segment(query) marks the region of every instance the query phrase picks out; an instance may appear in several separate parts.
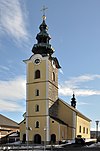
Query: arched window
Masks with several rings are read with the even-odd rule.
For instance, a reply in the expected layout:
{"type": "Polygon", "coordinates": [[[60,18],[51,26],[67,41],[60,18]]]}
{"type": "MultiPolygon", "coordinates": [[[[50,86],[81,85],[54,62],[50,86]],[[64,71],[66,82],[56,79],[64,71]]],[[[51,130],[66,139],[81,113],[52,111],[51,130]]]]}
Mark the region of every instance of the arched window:
{"type": "Polygon", "coordinates": [[[35,128],[39,128],[39,121],[36,121],[35,126],[35,128]]]}
{"type": "Polygon", "coordinates": [[[86,134],[88,134],[88,127],[86,130],[86,134]]]}
{"type": "Polygon", "coordinates": [[[55,73],[53,71],[52,76],[52,80],[55,81],[55,73]]]}
{"type": "Polygon", "coordinates": [[[38,112],[39,112],[39,105],[36,105],[35,107],[35,111],[38,112]]]}
{"type": "Polygon", "coordinates": [[[83,127],[83,133],[85,133],[85,127],[83,127]]]}
{"type": "Polygon", "coordinates": [[[81,133],[81,126],[79,126],[79,133],[81,133]]]}
{"type": "Polygon", "coordinates": [[[35,79],[41,78],[40,77],[40,70],[36,70],[35,73],[35,79]]]}
{"type": "Polygon", "coordinates": [[[35,96],[39,96],[39,91],[40,90],[36,89],[35,94],[35,96]]]}

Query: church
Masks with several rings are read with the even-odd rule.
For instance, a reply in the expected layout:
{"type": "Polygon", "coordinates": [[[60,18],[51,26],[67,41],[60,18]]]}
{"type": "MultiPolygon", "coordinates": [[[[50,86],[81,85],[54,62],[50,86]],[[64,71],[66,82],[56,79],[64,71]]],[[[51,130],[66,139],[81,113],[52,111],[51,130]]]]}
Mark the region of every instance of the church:
{"type": "Polygon", "coordinates": [[[24,114],[24,118],[22,122],[20,122],[20,140],[23,142],[28,141],[26,142],[31,142],[37,144],[42,144],[43,142],[50,143],[58,143],[61,141],[71,139],[75,139],[75,137],[80,136],[84,138],[90,138],[90,124],[91,120],[76,109],[76,101],[74,93],[71,100],[71,105],[70,105],[58,97],[58,71],[61,67],[57,58],[53,56],[54,50],[51,45],[50,42],[51,37],[48,33],[48,27],[46,23],[46,17],[47,16],[43,15],[42,23],[39,27],[40,32],[38,33],[36,37],[37,43],[33,45],[32,51],[32,55],[29,59],[23,60],[26,65],[26,111],[24,114]]]}

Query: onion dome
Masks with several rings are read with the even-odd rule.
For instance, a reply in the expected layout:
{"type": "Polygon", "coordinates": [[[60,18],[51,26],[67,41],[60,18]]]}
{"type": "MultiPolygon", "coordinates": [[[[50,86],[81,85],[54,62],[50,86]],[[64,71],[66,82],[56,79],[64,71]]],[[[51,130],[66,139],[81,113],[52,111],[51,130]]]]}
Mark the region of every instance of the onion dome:
{"type": "Polygon", "coordinates": [[[50,35],[47,33],[48,29],[48,27],[45,22],[46,17],[45,16],[44,14],[43,16],[43,20],[40,26],[39,27],[40,31],[37,35],[36,37],[37,41],[37,44],[34,44],[33,49],[32,47],[32,52],[35,54],[41,54],[42,56],[46,55],[50,55],[51,56],[52,55],[54,51],[51,45],[50,43],[49,45],[49,40],[51,39],[50,35]]]}
{"type": "Polygon", "coordinates": [[[75,94],[73,92],[73,97],[71,98],[72,102],[71,100],[71,106],[75,108],[76,108],[76,100],[75,102],[76,98],[75,100],[75,94]]]}

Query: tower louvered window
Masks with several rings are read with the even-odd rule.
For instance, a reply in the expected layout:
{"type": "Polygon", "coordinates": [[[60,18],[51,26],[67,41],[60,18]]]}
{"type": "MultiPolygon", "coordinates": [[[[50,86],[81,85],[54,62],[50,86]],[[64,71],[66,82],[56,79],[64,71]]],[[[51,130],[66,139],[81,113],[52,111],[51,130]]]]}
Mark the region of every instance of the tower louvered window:
{"type": "Polygon", "coordinates": [[[39,96],[39,90],[37,88],[35,91],[35,96],[39,96]]]}
{"type": "Polygon", "coordinates": [[[40,77],[40,70],[36,70],[35,73],[35,79],[41,78],[40,77]]]}
{"type": "Polygon", "coordinates": [[[35,111],[38,112],[39,112],[39,105],[36,105],[35,107],[35,111]]]}

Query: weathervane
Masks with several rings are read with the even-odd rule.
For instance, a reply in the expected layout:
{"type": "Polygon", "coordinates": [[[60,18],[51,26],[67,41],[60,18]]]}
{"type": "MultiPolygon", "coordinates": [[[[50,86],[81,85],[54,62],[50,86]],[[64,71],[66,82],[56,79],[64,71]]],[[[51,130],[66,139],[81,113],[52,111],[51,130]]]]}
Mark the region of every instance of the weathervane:
{"type": "Polygon", "coordinates": [[[40,10],[43,12],[43,16],[42,17],[44,21],[46,19],[45,12],[48,8],[43,5],[43,8],[40,10]]]}

